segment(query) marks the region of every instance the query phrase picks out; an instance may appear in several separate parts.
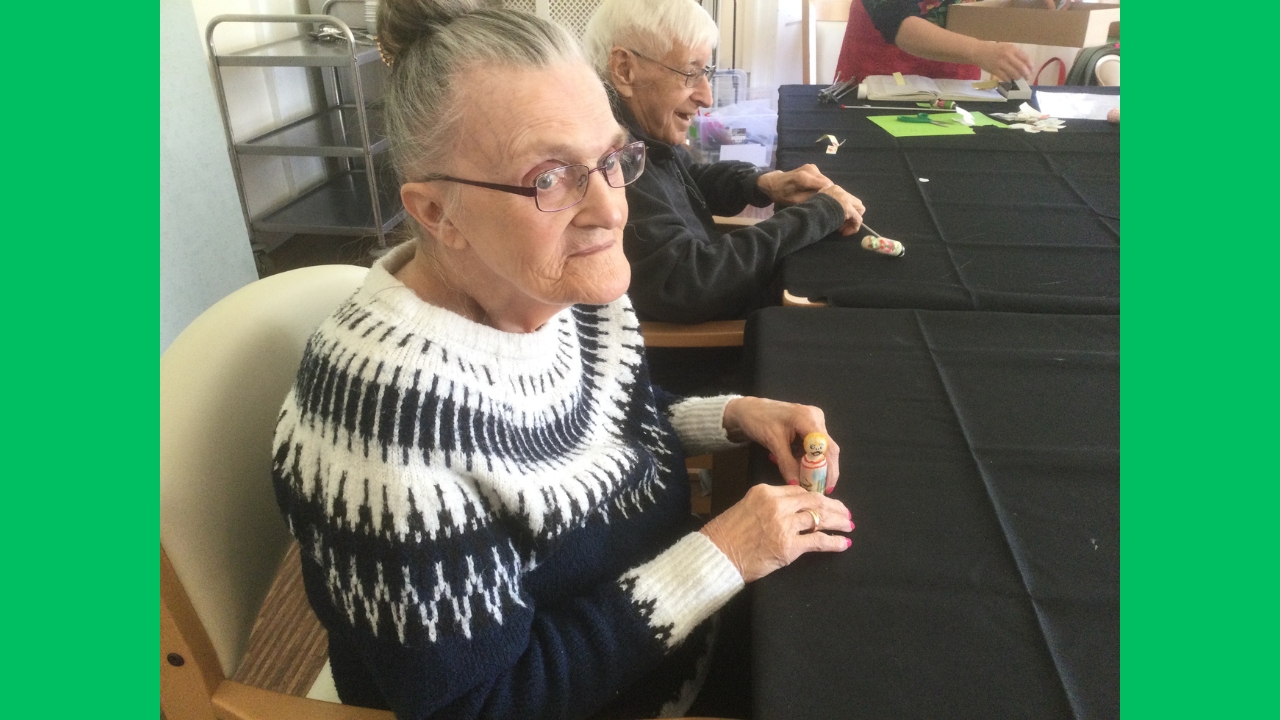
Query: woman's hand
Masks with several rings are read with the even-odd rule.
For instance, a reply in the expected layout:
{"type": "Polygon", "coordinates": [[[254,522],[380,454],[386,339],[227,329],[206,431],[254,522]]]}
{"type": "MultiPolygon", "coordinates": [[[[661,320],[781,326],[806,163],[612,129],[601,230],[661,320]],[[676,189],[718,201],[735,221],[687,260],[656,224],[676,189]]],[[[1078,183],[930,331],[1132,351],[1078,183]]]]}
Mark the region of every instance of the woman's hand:
{"type": "Polygon", "coordinates": [[[865,207],[860,199],[850,194],[837,185],[832,184],[818,192],[831,196],[839,202],[845,211],[845,220],[840,229],[841,236],[852,236],[862,225],[862,216],[865,212],[865,207]]]}
{"type": "Polygon", "coordinates": [[[807,200],[820,190],[833,184],[831,180],[822,174],[815,164],[806,164],[794,170],[785,172],[776,170],[764,174],[757,178],[757,188],[776,203],[791,204],[798,204],[807,200]]]}
{"type": "Polygon", "coordinates": [[[990,73],[996,79],[1002,81],[1011,81],[1018,78],[1030,79],[1033,71],[1028,56],[1014,44],[998,42],[982,42],[979,48],[973,63],[990,73]]]}
{"type": "Polygon", "coordinates": [[[743,499],[706,524],[701,530],[734,564],[745,582],[751,582],[789,564],[802,554],[813,551],[840,552],[852,545],[850,539],[821,532],[825,530],[848,532],[854,528],[850,512],[841,502],[792,486],[775,486],[760,484],[751,488],[743,499]]]}
{"type": "Polygon", "coordinates": [[[736,442],[750,440],[759,443],[772,453],[784,480],[793,485],[798,483],[800,475],[799,461],[792,456],[791,443],[797,436],[801,438],[812,432],[819,432],[828,437],[826,491],[829,495],[839,479],[839,447],[826,430],[824,412],[816,407],[752,397],[742,397],[730,401],[724,408],[723,425],[730,439],[736,442]]]}

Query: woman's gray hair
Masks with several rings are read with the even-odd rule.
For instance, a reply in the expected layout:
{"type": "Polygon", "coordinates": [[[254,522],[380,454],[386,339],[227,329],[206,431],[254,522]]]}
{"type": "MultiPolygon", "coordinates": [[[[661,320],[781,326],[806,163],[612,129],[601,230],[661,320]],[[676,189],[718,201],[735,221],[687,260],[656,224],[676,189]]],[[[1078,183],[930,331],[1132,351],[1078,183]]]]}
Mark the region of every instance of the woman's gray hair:
{"type": "Polygon", "coordinates": [[[613,46],[637,51],[653,59],[660,59],[672,50],[678,43],[691,49],[707,45],[715,47],[719,39],[719,30],[714,21],[703,7],[692,0],[603,0],[585,28],[583,41],[588,57],[597,72],[605,81],[609,82],[609,56],[613,46]]]}
{"type": "Polygon", "coordinates": [[[392,69],[384,103],[391,157],[401,183],[412,182],[440,168],[453,144],[459,112],[454,84],[459,75],[474,66],[488,64],[517,68],[544,68],[560,62],[585,63],[579,42],[563,28],[528,13],[498,8],[479,0],[382,0],[377,21],[379,47],[392,69]]]}

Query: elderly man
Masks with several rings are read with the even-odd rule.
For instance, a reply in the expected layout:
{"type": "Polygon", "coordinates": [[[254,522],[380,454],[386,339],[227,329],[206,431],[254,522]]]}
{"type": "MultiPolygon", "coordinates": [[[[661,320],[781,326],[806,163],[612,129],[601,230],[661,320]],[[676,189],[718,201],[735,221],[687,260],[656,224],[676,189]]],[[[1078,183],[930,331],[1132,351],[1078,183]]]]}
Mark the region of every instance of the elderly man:
{"type": "Polygon", "coordinates": [[[640,319],[688,323],[745,317],[752,310],[777,302],[779,289],[772,286],[780,258],[838,231],[849,236],[860,227],[864,204],[809,165],[789,172],[761,172],[746,162],[692,163],[684,144],[693,117],[712,102],[709,78],[714,69],[708,64],[720,32],[704,9],[692,0],[604,0],[588,25],[583,43],[598,73],[615,92],[614,107],[618,120],[647,145],[648,163],[645,174],[625,190],[631,213],[624,231],[624,250],[633,270],[629,294],[640,319]],[[723,234],[714,227],[712,215],[736,215],[748,205],[765,206],[772,202],[789,205],[758,225],[723,234]]]}

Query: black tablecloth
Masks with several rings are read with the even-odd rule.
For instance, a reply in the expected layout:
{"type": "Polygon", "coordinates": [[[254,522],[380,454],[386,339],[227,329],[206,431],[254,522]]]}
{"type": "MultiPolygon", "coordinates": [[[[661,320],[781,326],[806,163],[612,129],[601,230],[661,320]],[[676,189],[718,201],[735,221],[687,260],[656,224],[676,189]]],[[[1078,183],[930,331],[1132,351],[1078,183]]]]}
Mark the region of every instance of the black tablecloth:
{"type": "MultiPolygon", "coordinates": [[[[780,91],[777,167],[786,171],[810,162],[868,206],[866,221],[880,233],[903,242],[908,250],[903,258],[880,257],[857,246],[862,234],[850,239],[828,239],[785,258],[782,268],[784,286],[794,294],[844,307],[891,307],[933,309],[982,309],[1030,312],[1118,314],[1119,308],[1119,127],[1102,121],[1070,120],[1062,132],[1032,134],[995,128],[976,128],[973,136],[895,138],[865,117],[897,112],[847,109],[817,102],[818,86],[784,86],[780,91]],[[835,156],[824,153],[827,143],[814,141],[829,132],[844,142],[835,156]]],[[[1019,102],[968,104],[967,109],[985,112],[1015,111],[1019,102]]],[[[1115,89],[1087,89],[1107,94],[1115,89]]]]}
{"type": "MultiPolygon", "coordinates": [[[[747,324],[757,395],[822,406],[830,432],[842,449],[840,482],[832,495],[850,507],[856,525],[848,552],[810,555],[754,584],[754,705],[757,718],[1117,718],[1119,713],[1119,508],[1118,317],[893,310],[773,308],[756,313],[747,324]]],[[[776,468],[759,455],[752,458],[752,478],[777,482],[776,468]]]]}

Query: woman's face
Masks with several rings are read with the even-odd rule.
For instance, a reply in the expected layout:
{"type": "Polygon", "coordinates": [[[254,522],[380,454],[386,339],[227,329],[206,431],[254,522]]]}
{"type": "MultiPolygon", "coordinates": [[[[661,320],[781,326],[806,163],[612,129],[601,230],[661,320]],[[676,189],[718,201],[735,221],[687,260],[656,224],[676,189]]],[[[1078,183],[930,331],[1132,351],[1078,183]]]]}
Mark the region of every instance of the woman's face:
{"type": "MultiPolygon", "coordinates": [[[[463,241],[478,262],[477,276],[455,278],[460,290],[474,294],[480,283],[486,295],[499,294],[515,306],[565,306],[578,303],[603,304],[619,299],[629,285],[630,269],[622,249],[622,231],[628,215],[624,189],[608,187],[601,172],[590,174],[584,199],[573,207],[553,212],[540,212],[533,198],[455,183],[456,200],[446,210],[452,242],[463,241]]],[[[543,69],[475,68],[457,78],[461,114],[454,153],[443,173],[464,179],[528,187],[540,173],[563,165],[580,164],[595,168],[603,157],[627,144],[626,132],[614,120],[604,89],[596,75],[584,64],[562,64],[543,69]]]]}
{"type": "Polygon", "coordinates": [[[712,100],[710,84],[705,78],[698,78],[693,87],[686,87],[684,77],[667,68],[672,68],[688,73],[702,71],[710,62],[712,49],[710,45],[694,48],[675,42],[671,51],[661,58],[650,60],[633,56],[635,63],[635,79],[630,97],[624,96],[629,108],[636,117],[643,130],[649,135],[671,145],[684,144],[692,120],[700,108],[710,107],[712,100]]]}

